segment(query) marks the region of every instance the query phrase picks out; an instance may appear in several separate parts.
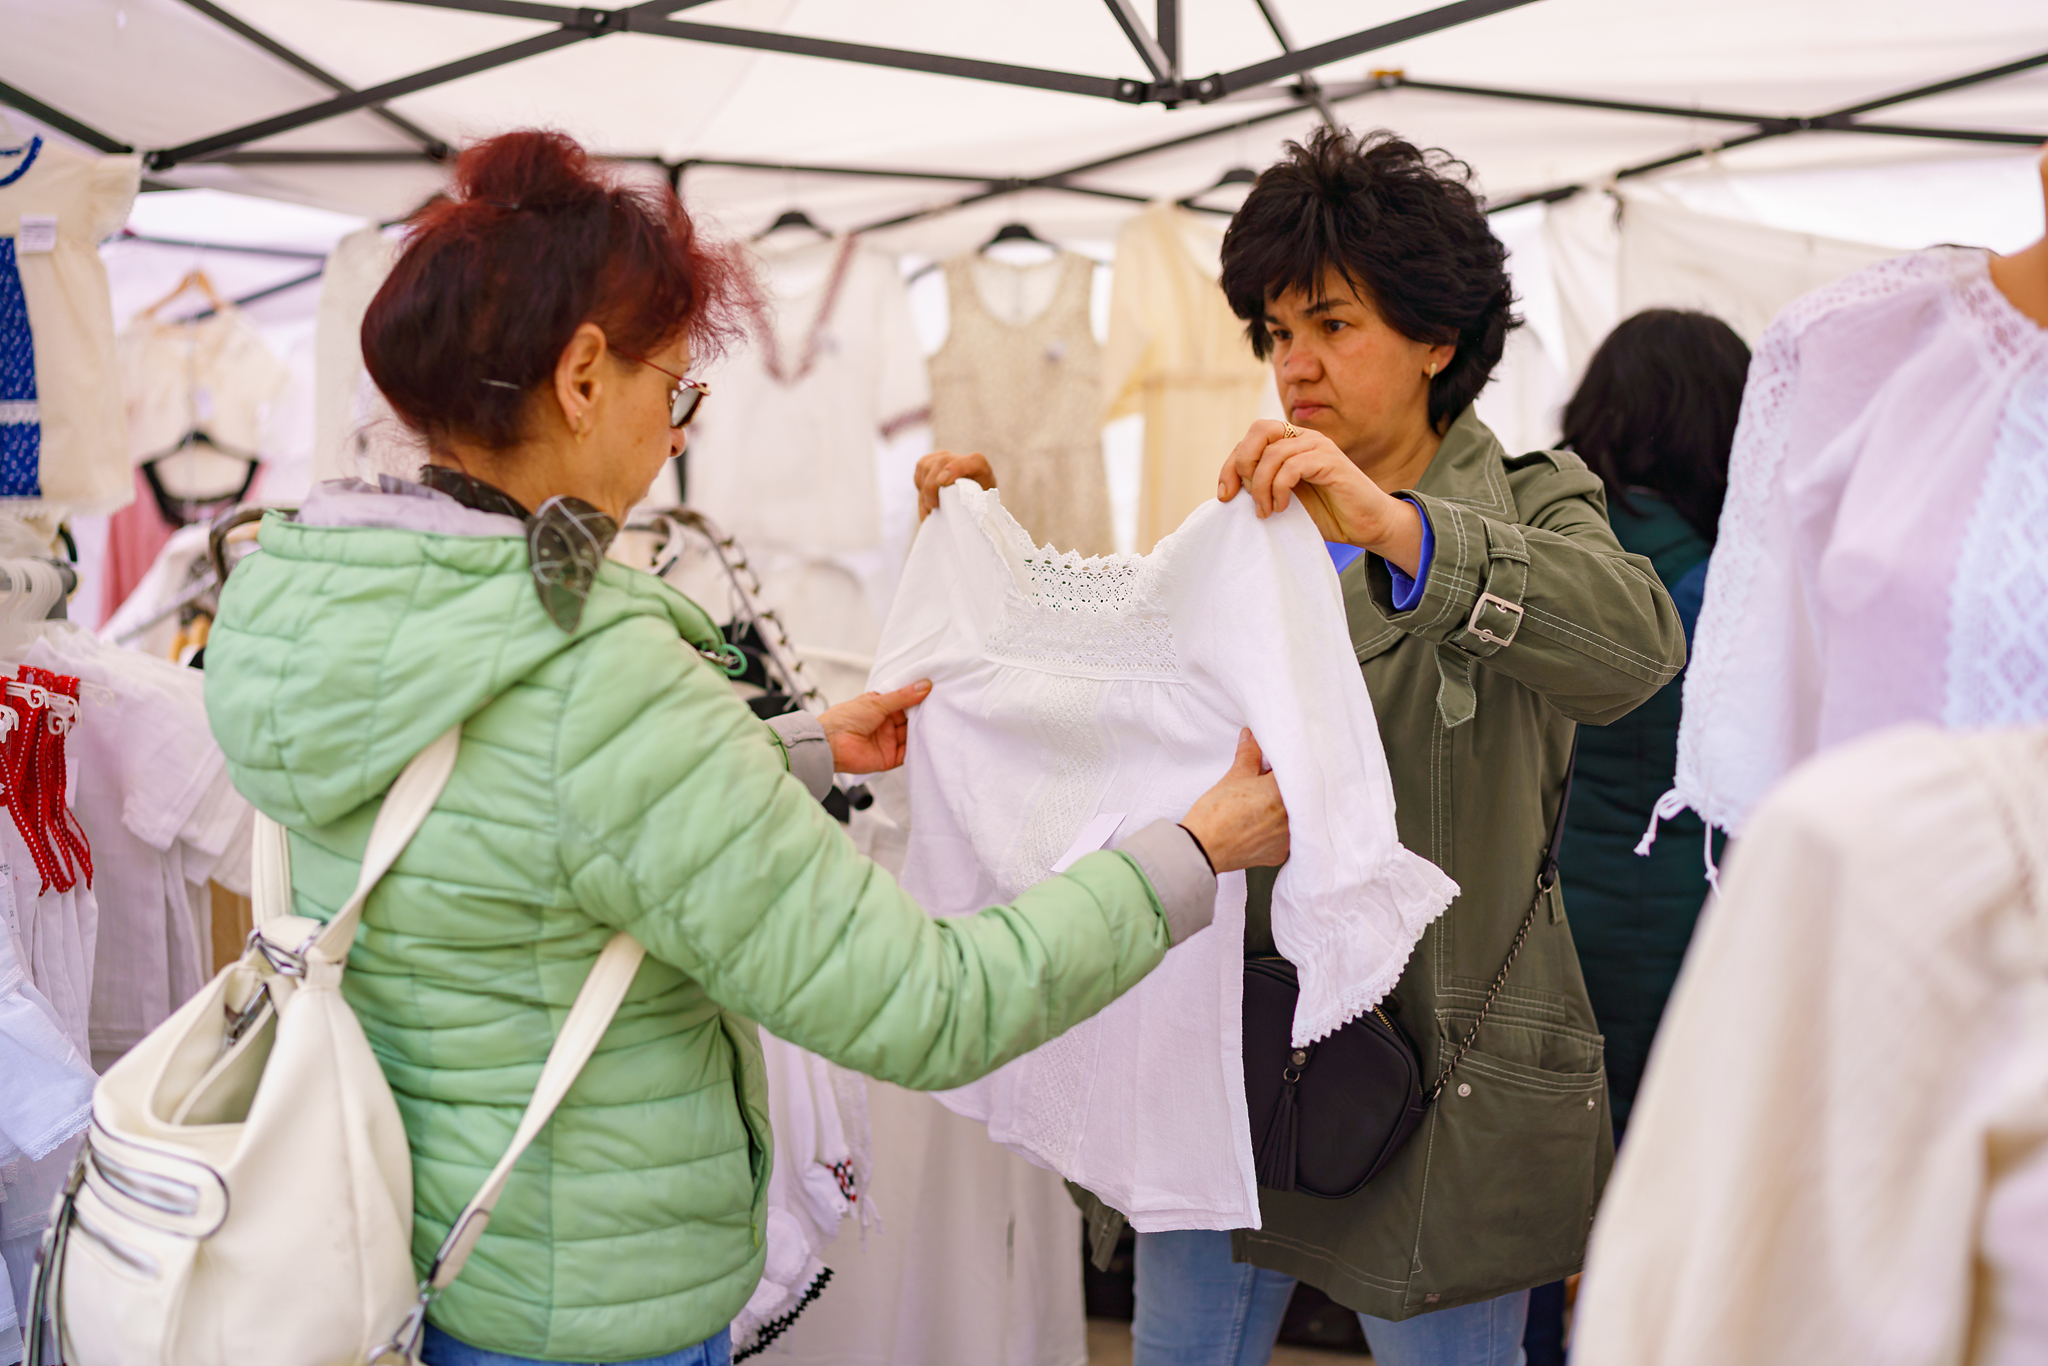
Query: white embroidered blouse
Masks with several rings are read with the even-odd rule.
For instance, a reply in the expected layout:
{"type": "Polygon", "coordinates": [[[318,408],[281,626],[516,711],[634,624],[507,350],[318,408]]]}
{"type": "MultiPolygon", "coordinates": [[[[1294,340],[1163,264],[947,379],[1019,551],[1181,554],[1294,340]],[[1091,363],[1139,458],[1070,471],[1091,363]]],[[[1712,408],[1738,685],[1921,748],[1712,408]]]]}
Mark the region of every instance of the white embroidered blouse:
{"type": "MultiPolygon", "coordinates": [[[[1394,985],[1423,929],[1457,893],[1447,875],[1397,842],[1393,793],[1370,700],[1351,650],[1336,575],[1313,522],[1299,506],[1261,522],[1247,497],[1203,506],[1149,556],[1082,558],[1035,547],[993,493],[961,482],[919,531],[883,641],[871,686],[888,689],[928,676],[935,689],[912,714],[907,772],[911,817],[903,885],[937,914],[963,913],[1006,899],[1049,875],[1086,829],[1088,849],[1156,820],[1176,821],[1229,768],[1241,726],[1255,732],[1288,806],[1293,850],[1273,893],[1273,930],[1279,948],[1298,968],[1301,991],[1293,1032],[1298,1044],[1318,1040],[1371,1007],[1394,985]]],[[[987,1122],[993,1138],[1093,1191],[1143,1231],[1259,1226],[1240,1054],[1244,877],[1220,877],[1213,926],[1173,948],[1160,968],[1101,1014],[975,1085],[941,1097],[956,1110],[987,1122]]]]}
{"type": "Polygon", "coordinates": [[[1984,251],[1945,247],[1887,260],[1794,302],[1767,330],[1753,361],[1731,458],[1729,488],[1685,684],[1675,791],[1659,807],[1666,816],[1681,803],[1734,835],[1773,783],[1810,755],[1885,726],[1916,720],[1969,728],[2048,720],[2048,333],[2014,308],[1989,279],[1984,251]]]}

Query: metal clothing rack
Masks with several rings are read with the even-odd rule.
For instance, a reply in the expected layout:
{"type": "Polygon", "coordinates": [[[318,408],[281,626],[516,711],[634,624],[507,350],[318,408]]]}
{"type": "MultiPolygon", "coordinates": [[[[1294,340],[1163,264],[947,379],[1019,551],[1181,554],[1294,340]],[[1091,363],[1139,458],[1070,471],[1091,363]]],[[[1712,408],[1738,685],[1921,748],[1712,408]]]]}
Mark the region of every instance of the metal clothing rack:
{"type": "MultiPolygon", "coordinates": [[[[738,541],[706,516],[686,506],[654,512],[649,522],[636,524],[628,529],[661,531],[665,536],[663,551],[676,539],[678,532],[690,532],[708,544],[732,588],[737,618],[752,628],[764,647],[764,663],[778,675],[787,695],[799,706],[815,714],[826,710],[827,702],[809,676],[777,611],[761,604],[762,586],[738,541]]],[[[681,551],[675,552],[653,572],[663,579],[680,561],[681,551]]]]}
{"type": "Polygon", "coordinates": [[[27,576],[11,566],[26,564],[49,567],[55,570],[60,586],[59,596],[43,618],[49,620],[64,620],[68,618],[68,598],[78,587],[78,577],[74,566],[67,560],[55,557],[0,558],[0,595],[11,595],[29,590],[32,586],[27,576]]]}

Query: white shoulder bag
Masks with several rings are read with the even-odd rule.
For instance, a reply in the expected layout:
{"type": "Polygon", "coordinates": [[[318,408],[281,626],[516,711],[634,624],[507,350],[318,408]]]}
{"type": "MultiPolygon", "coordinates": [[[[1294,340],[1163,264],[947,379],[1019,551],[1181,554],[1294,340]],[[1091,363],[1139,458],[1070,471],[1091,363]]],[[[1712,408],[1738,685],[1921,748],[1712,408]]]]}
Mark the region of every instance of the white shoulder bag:
{"type": "Polygon", "coordinates": [[[375,819],[354,894],[328,924],[292,915],[284,829],[258,815],[254,880],[256,926],[247,952],[104,1074],[95,1089],[92,1126],[45,1237],[32,1289],[28,1366],[42,1366],[50,1335],[68,1366],[390,1366],[415,1362],[428,1301],[456,1278],[483,1231],[515,1163],[548,1120],[597,1046],[629,987],[645,951],[622,932],[606,945],[573,1004],[509,1148],[455,1224],[424,1281],[413,1276],[411,1159],[399,1112],[361,1026],[340,992],[343,970],[367,897],[422,825],[452,773],[460,743],[459,724],[435,740],[399,774],[375,819]]]}

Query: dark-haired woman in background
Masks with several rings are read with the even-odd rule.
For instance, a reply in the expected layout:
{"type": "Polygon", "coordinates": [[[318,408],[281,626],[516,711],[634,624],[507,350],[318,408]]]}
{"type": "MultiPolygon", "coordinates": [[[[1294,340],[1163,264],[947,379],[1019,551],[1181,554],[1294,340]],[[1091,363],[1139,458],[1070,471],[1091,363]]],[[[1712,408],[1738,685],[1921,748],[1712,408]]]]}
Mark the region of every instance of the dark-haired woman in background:
{"type": "MultiPolygon", "coordinates": [[[[1689,811],[1667,820],[1647,858],[1633,852],[1675,767],[1682,685],[1679,677],[1620,721],[1582,729],[1561,862],[1585,984],[1606,1045],[1606,1064],[1616,1140],[1620,1141],[1654,1036],[1706,893],[1699,818],[1689,811]]],[[[1703,313],[1654,308],[1623,321],[1602,343],[1563,415],[1563,444],[1583,459],[1605,486],[1610,524],[1622,548],[1649,559],[1673,598],[1690,644],[1726,486],[1728,461],[1750,358],[1749,348],[1726,323],[1703,313]]],[[[1541,1287],[1533,1299],[1527,1344],[1531,1366],[1562,1366],[1562,1285],[1541,1287]]]]}
{"type": "MultiPolygon", "coordinates": [[[[1664,686],[1684,662],[1679,619],[1649,562],[1622,550],[1607,525],[1600,480],[1568,452],[1508,453],[1472,411],[1516,322],[1505,257],[1459,162],[1382,133],[1361,137],[1321,130],[1260,176],[1224,240],[1222,285],[1257,355],[1270,359],[1289,422],[1257,422],[1220,473],[1219,497],[1252,496],[1262,515],[1300,496],[1339,560],[1349,628],[1390,763],[1401,841],[1455,877],[1462,894],[1427,932],[1385,1006],[1416,1042],[1427,1087],[1464,1040],[1527,919],[1513,969],[1456,1077],[1403,1150],[1361,1192],[1340,1201],[1262,1188],[1260,1230],[1141,1232],[1137,1252],[1136,1366],[1253,1366],[1268,1359],[1297,1277],[1359,1312],[1380,1366],[1511,1366],[1520,1361],[1529,1288],[1575,1271],[1611,1152],[1598,1032],[1555,889],[1530,913],[1577,721],[1615,721],[1664,686]]],[[[1246,952],[1270,955],[1272,868],[1248,874],[1246,952]]],[[[954,476],[989,477],[976,457],[932,456],[919,470],[925,498],[954,476]]],[[[1114,1229],[1114,1212],[1090,1211],[1098,1239],[1114,1229]]]]}
{"type": "MultiPolygon", "coordinates": [[[[1682,676],[1623,719],[1580,732],[1577,768],[1562,858],[1579,956],[1606,1047],[1606,1065],[1617,1141],[1622,1135],[1653,1036],[1705,895],[1700,820],[1689,811],[1666,821],[1647,858],[1633,852],[1675,767],[1682,676]]],[[[1623,321],[1600,346],[1563,416],[1562,444],[1580,456],[1605,486],[1610,524],[1622,548],[1649,559],[1672,597],[1690,643],[1726,487],[1728,462],[1751,351],[1729,325],[1704,313],[1655,308],[1623,321]]]]}

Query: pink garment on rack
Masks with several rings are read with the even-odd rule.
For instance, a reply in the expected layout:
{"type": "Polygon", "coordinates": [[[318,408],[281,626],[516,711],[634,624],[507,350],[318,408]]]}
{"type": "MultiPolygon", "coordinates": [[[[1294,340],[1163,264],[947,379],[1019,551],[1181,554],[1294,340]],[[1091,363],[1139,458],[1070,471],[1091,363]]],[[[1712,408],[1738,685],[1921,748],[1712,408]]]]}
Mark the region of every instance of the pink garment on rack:
{"type": "Polygon", "coordinates": [[[165,521],[140,469],[134,470],[135,499],[110,518],[102,576],[101,621],[109,620],[140,583],[175,529],[165,521]]]}

